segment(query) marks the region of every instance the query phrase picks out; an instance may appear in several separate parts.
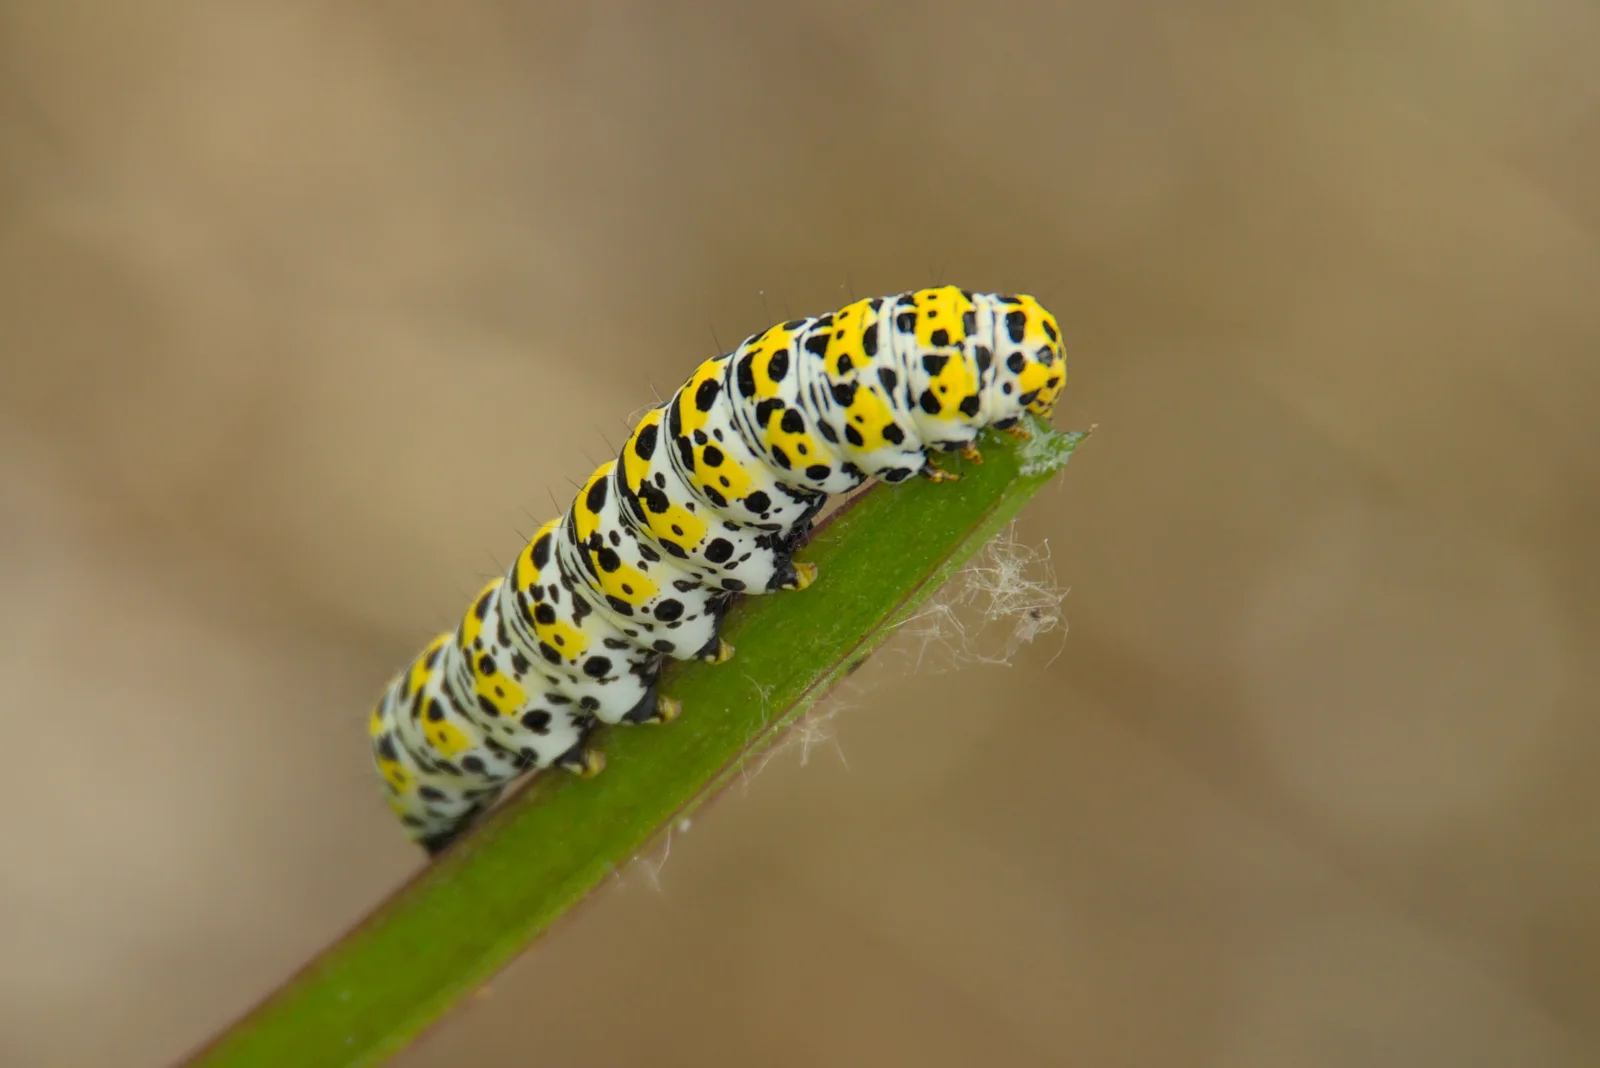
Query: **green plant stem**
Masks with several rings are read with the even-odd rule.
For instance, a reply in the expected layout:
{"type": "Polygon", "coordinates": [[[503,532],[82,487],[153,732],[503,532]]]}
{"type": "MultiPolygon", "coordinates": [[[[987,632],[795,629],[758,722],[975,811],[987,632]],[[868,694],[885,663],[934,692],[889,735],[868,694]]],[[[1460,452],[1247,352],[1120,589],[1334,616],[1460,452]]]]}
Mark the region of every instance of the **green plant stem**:
{"type": "Polygon", "coordinates": [[[683,716],[665,727],[616,729],[602,739],[608,768],[594,780],[544,774],[185,1064],[190,1068],[348,1068],[376,1064],[395,1053],[514,958],[617,868],[738,775],[744,761],[765,748],[895,631],[895,627],[1017,515],[1027,500],[1062,468],[1084,433],[1058,433],[1035,423],[1031,441],[986,433],[981,466],[950,458],[941,464],[964,475],[959,481],[875,487],[843,508],[798,555],[820,566],[820,579],[806,591],[745,599],[731,611],[724,634],[737,651],[728,665],[674,664],[661,690],[682,700],[683,716]]]}

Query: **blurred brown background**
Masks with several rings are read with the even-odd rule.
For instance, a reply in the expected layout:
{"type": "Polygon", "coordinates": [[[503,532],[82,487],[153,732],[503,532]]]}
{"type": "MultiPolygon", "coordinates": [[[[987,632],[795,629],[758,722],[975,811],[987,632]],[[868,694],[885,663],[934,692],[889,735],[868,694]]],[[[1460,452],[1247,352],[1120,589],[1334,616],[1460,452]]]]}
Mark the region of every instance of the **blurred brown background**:
{"type": "Polygon", "coordinates": [[[1073,375],[1059,424],[1102,428],[1019,531],[1052,549],[1070,626],[1003,666],[915,672],[891,654],[861,673],[833,723],[837,745],[784,755],[700,818],[658,871],[639,865],[399,1064],[764,1065],[1572,1066],[1600,1062],[1600,723],[1595,714],[1600,515],[1600,11],[1581,0],[1133,3],[591,5],[9,0],[0,12],[0,681],[4,690],[6,859],[0,871],[0,1065],[156,1067],[192,1048],[387,893],[420,863],[380,803],[365,754],[364,709],[388,674],[441,627],[623,433],[623,420],[706,356],[773,320],[934,281],[1035,291],[1067,324],[1073,375]]]}

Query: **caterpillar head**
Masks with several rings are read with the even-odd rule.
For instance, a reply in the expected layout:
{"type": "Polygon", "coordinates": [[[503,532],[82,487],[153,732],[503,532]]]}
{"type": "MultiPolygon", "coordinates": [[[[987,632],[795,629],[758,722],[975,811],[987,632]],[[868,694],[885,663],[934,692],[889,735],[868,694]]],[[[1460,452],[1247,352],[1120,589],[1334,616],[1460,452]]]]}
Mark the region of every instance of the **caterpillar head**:
{"type": "Polygon", "coordinates": [[[991,421],[1014,418],[1025,411],[1048,421],[1064,388],[1066,377],[1065,355],[1059,327],[1054,317],[1031,296],[1004,297],[995,308],[995,374],[990,386],[991,421]]]}

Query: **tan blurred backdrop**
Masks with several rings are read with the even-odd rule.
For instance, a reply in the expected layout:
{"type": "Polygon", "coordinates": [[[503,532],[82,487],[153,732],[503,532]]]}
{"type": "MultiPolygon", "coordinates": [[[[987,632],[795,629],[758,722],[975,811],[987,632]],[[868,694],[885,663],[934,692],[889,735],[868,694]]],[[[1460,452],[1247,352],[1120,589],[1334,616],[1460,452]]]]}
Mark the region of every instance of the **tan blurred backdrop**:
{"type": "Polygon", "coordinates": [[[390,671],[442,626],[623,433],[623,420],[706,356],[770,321],[940,279],[1038,293],[1066,323],[1073,376],[1059,423],[1102,430],[1019,527],[1024,542],[1050,545],[1070,627],[1001,667],[914,671],[892,654],[863,671],[832,722],[835,744],[783,755],[552,937],[399,1064],[749,1065],[1573,1066],[1600,1062],[1600,723],[1595,714],[1600,515],[1600,11],[1582,0],[865,4],[212,3],[8,0],[0,9],[0,667],[7,855],[0,872],[0,1065],[157,1067],[203,1040],[399,883],[420,863],[379,802],[365,755],[364,709],[390,671]]]}

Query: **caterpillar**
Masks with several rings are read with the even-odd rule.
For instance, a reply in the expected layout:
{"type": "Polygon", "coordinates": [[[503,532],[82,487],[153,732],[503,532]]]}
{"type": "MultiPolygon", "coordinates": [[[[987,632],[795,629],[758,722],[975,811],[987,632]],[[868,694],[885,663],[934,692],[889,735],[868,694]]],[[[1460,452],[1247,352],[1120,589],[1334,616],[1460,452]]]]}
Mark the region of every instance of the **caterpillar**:
{"type": "Polygon", "coordinates": [[[680,714],[679,702],[657,691],[661,667],[667,659],[725,662],[734,650],[720,638],[721,620],[735,595],[803,590],[817,578],[816,567],[792,559],[826,500],[875,477],[894,484],[920,474],[938,480],[954,476],[930,463],[932,453],[951,450],[979,460],[974,439],[987,426],[1027,437],[1019,421],[1025,411],[1048,420],[1065,384],[1065,357],[1057,321],[1032,297],[975,293],[948,286],[859,301],[831,313],[778,324],[699,366],[680,389],[642,416],[617,458],[594,470],[565,514],[539,527],[505,573],[485,585],[454,631],[439,635],[388,684],[370,717],[369,735],[389,805],[413,839],[433,855],[451,843],[524,771],[556,767],[590,777],[605,765],[590,739],[596,725],[665,723],[680,714]]]}

